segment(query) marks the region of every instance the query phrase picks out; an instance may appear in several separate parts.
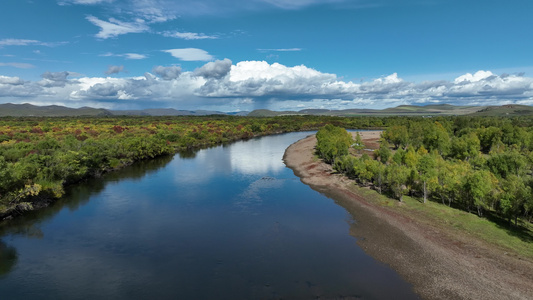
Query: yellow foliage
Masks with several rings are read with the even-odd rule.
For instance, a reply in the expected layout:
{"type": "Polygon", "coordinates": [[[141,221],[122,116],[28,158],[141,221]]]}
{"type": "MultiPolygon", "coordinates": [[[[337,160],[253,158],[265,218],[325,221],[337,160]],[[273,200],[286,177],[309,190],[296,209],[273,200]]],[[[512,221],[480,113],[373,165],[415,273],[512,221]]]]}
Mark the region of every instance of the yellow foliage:
{"type": "Polygon", "coordinates": [[[24,189],[22,189],[19,193],[25,197],[30,196],[36,196],[41,192],[42,188],[43,187],[39,184],[34,184],[30,185],[25,185],[24,189]]]}
{"type": "Polygon", "coordinates": [[[4,141],[0,143],[0,145],[7,145],[5,146],[9,145],[12,145],[16,143],[16,140],[6,140],[8,141],[4,141]]]}

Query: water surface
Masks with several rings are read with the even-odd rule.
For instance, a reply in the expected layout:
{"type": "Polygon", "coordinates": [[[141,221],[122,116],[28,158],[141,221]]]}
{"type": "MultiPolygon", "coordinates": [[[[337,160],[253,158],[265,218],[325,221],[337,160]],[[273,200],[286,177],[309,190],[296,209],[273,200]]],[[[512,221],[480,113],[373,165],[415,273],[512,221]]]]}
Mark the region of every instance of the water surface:
{"type": "Polygon", "coordinates": [[[125,169],[71,188],[65,198],[48,209],[19,219],[0,229],[0,295],[8,295],[9,299],[67,299],[97,298],[102,299],[332,299],[415,299],[412,288],[387,266],[376,261],[361,250],[348,232],[355,220],[332,200],[304,185],[282,162],[283,153],[290,144],[310,134],[304,132],[265,137],[198,151],[192,155],[168,157],[139,163],[125,169]]]}

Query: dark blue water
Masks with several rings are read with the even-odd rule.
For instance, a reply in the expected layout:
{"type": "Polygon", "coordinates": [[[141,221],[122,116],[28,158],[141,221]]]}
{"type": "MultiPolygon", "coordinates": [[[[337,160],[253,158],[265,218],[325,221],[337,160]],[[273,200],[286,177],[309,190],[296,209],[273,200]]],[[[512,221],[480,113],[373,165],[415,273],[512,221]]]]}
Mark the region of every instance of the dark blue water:
{"type": "Polygon", "coordinates": [[[281,160],[287,146],[310,133],[292,133],[261,138],[203,150],[186,157],[175,156],[141,163],[72,188],[64,200],[43,211],[17,220],[0,229],[0,299],[316,299],[405,299],[416,298],[411,289],[394,271],[365,254],[356,244],[356,239],[348,234],[353,218],[332,200],[304,185],[281,160]]]}

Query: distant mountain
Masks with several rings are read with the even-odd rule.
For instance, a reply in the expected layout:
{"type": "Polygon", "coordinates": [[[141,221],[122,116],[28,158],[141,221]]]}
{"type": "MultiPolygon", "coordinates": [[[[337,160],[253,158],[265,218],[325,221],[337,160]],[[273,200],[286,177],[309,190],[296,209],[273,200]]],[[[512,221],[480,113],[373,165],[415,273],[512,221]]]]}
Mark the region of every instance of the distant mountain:
{"type": "Polygon", "coordinates": [[[53,105],[49,106],[37,106],[29,104],[14,104],[8,103],[6,104],[0,104],[0,116],[101,116],[112,115],[112,113],[104,109],[99,109],[87,107],[77,108],[70,108],[62,106],[53,105]]]}
{"type": "Polygon", "coordinates": [[[513,104],[511,105],[495,106],[491,106],[483,108],[472,114],[474,116],[516,116],[533,115],[533,107],[524,105],[517,105],[513,104]]]}
{"type": "Polygon", "coordinates": [[[182,110],[178,110],[171,108],[165,109],[155,109],[133,110],[111,110],[110,112],[114,115],[119,115],[142,116],[193,116],[193,115],[197,116],[210,115],[222,114],[226,114],[226,113],[215,111],[208,111],[202,110],[194,111],[182,110]]]}
{"type": "Polygon", "coordinates": [[[117,116],[125,115],[126,116],[190,116],[223,115],[249,116],[264,117],[298,115],[349,116],[414,116],[461,115],[484,116],[512,116],[533,115],[533,107],[524,105],[482,106],[457,106],[446,104],[420,106],[408,105],[402,105],[395,107],[381,110],[371,109],[354,109],[338,110],[316,109],[306,109],[298,111],[273,111],[265,109],[261,109],[250,112],[239,112],[225,113],[217,111],[195,110],[177,110],[172,108],[160,109],[126,110],[110,110],[87,107],[77,108],[70,108],[62,106],[53,105],[49,106],[37,106],[29,104],[0,104],[0,117],[7,116],[117,116]]]}
{"type": "Polygon", "coordinates": [[[109,110],[86,107],[78,108],[70,108],[62,106],[53,105],[49,106],[38,106],[30,104],[14,104],[9,103],[5,104],[0,104],[0,117],[5,116],[51,116],[55,117],[62,116],[119,116],[123,115],[132,116],[198,116],[222,114],[227,114],[222,112],[201,110],[194,111],[184,110],[178,110],[170,108],[166,109],[155,109],[133,110],[109,110]]]}
{"type": "Polygon", "coordinates": [[[302,113],[291,111],[273,111],[266,109],[257,109],[259,110],[255,110],[247,114],[247,116],[258,117],[270,117],[274,116],[291,115],[302,114],[302,113]]]}
{"type": "Polygon", "coordinates": [[[447,104],[441,104],[439,105],[416,106],[412,105],[402,105],[397,107],[380,110],[372,109],[354,109],[338,110],[316,109],[308,109],[297,111],[289,111],[277,112],[263,109],[253,111],[248,115],[253,116],[269,116],[292,115],[317,115],[340,116],[424,116],[447,115],[464,115],[476,113],[478,111],[486,107],[472,106],[455,106],[447,104]]]}

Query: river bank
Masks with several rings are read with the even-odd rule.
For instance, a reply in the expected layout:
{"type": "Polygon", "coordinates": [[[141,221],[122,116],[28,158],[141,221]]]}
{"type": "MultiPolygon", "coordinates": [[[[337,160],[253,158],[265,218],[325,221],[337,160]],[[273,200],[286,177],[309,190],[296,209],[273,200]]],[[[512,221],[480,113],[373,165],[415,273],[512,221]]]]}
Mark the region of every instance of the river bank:
{"type": "MultiPolygon", "coordinates": [[[[414,286],[415,292],[425,299],[533,299],[533,263],[499,249],[456,230],[452,227],[441,224],[428,224],[427,219],[422,221],[407,214],[395,207],[403,204],[397,203],[391,207],[381,206],[366,200],[361,189],[355,186],[351,180],[335,173],[331,166],[320,161],[314,154],[316,139],[313,135],[291,145],[285,152],[284,161],[304,183],[333,199],[350,213],[356,221],[350,225],[350,233],[357,238],[357,242],[368,254],[389,265],[414,286]]],[[[380,131],[369,131],[360,133],[365,143],[375,143],[379,137],[380,131]]]]}

